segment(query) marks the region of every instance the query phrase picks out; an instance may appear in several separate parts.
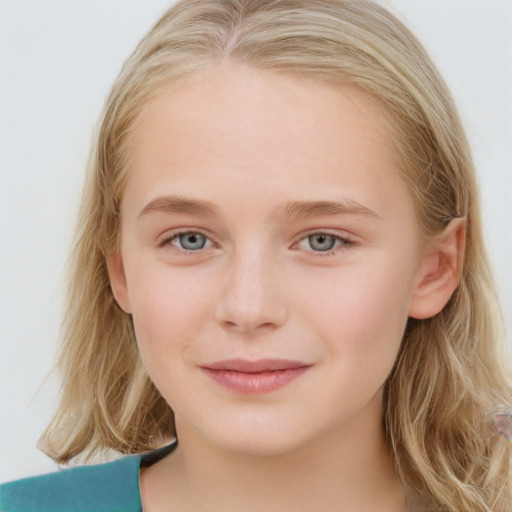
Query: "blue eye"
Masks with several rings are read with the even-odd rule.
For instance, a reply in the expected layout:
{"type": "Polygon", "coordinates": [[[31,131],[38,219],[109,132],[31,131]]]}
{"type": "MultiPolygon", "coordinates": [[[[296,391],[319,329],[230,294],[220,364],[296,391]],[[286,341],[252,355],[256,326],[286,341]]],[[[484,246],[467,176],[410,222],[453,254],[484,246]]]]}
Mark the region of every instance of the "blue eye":
{"type": "Polygon", "coordinates": [[[316,232],[302,238],[296,245],[296,248],[318,255],[332,255],[338,251],[338,250],[348,248],[354,246],[354,242],[345,237],[323,232],[316,232]]]}
{"type": "Polygon", "coordinates": [[[322,252],[328,251],[334,249],[340,241],[339,239],[331,235],[323,233],[316,233],[307,237],[308,243],[311,249],[315,251],[322,252]]]}
{"type": "Polygon", "coordinates": [[[180,233],[173,236],[170,240],[171,244],[176,247],[183,250],[188,251],[198,251],[205,248],[210,241],[206,236],[200,233],[194,232],[189,232],[185,233],[180,233]]]}

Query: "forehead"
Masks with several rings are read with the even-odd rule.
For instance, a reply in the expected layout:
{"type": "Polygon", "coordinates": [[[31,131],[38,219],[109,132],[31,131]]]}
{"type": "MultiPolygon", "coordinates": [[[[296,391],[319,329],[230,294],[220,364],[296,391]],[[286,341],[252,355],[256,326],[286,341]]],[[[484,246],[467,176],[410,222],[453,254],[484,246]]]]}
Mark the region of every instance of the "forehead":
{"type": "Polygon", "coordinates": [[[378,102],[355,86],[332,84],[270,71],[258,70],[240,64],[223,64],[194,75],[184,84],[163,90],[146,106],[136,122],[129,145],[128,164],[128,182],[126,192],[147,190],[146,202],[157,192],[146,186],[151,179],[158,177],[160,186],[189,193],[191,188],[208,196],[213,194],[212,184],[222,187],[224,192],[246,189],[263,193],[267,189],[280,190],[287,199],[308,200],[314,186],[318,194],[331,195],[335,189],[351,192],[351,188],[357,188],[358,200],[365,202],[365,185],[377,196],[383,195],[391,182],[400,181],[390,119],[378,102]]]}
{"type": "MultiPolygon", "coordinates": [[[[392,145],[394,145],[392,116],[388,114],[381,102],[355,85],[332,83],[284,72],[253,68],[247,65],[227,61],[214,65],[206,70],[194,73],[186,79],[171,83],[161,88],[143,108],[133,125],[134,138],[131,143],[144,142],[144,132],[150,122],[153,126],[161,120],[160,126],[168,130],[172,122],[183,136],[188,126],[194,125],[195,129],[207,123],[213,140],[215,135],[228,132],[232,137],[238,133],[242,136],[255,129],[250,135],[270,133],[269,127],[273,130],[272,136],[282,126],[290,136],[320,128],[319,133],[331,129],[334,133],[349,110],[359,110],[359,119],[351,118],[352,123],[373,128],[367,133],[377,132],[392,145]],[[326,115],[327,111],[332,111],[332,115],[326,115]]],[[[272,141],[264,139],[267,144],[272,141]]]]}

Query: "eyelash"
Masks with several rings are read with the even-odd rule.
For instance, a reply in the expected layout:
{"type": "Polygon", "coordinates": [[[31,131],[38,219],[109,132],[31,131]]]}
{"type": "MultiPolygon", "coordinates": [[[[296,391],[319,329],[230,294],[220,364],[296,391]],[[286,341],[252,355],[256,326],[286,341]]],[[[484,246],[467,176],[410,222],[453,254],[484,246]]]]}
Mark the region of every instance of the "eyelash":
{"type": "Polygon", "coordinates": [[[314,257],[327,257],[332,256],[342,250],[346,250],[355,247],[355,242],[349,238],[345,236],[338,235],[327,231],[313,231],[300,238],[297,242],[293,244],[292,248],[298,248],[300,243],[309,239],[314,236],[325,236],[333,238],[336,244],[333,248],[323,251],[316,251],[312,249],[306,252],[314,253],[314,257]]]}
{"type": "MultiPolygon", "coordinates": [[[[349,238],[331,233],[326,231],[314,231],[303,236],[296,242],[292,244],[292,249],[298,249],[299,244],[314,236],[325,236],[333,238],[336,244],[334,248],[323,251],[316,251],[312,249],[307,251],[315,255],[315,257],[325,257],[335,255],[338,251],[350,249],[355,246],[355,242],[349,238]]],[[[205,248],[194,250],[187,249],[174,246],[173,241],[178,239],[181,235],[199,235],[206,238],[206,242],[215,246],[215,242],[212,241],[210,236],[207,235],[200,231],[190,230],[183,229],[185,230],[178,230],[166,235],[162,240],[158,242],[158,247],[162,248],[166,246],[173,246],[174,249],[185,254],[197,254],[203,251],[205,248]]]]}
{"type": "Polygon", "coordinates": [[[163,248],[166,246],[172,246],[172,248],[185,254],[196,254],[201,252],[204,248],[193,250],[183,248],[175,247],[172,241],[179,239],[180,236],[187,235],[199,235],[205,238],[207,243],[209,242],[213,245],[215,245],[210,236],[207,235],[200,231],[193,230],[187,229],[182,230],[178,230],[166,235],[163,239],[158,242],[158,247],[163,248]]]}

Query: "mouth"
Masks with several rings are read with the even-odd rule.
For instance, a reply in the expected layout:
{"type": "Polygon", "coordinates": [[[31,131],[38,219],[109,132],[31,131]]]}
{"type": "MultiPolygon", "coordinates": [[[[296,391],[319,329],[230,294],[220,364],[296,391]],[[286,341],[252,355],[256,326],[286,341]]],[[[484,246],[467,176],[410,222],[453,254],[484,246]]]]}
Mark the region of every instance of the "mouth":
{"type": "Polygon", "coordinates": [[[269,393],[283,387],[307,371],[312,365],[303,362],[278,359],[268,359],[256,361],[252,361],[237,359],[232,359],[213,363],[201,367],[202,371],[217,384],[239,394],[260,394],[269,393]]]}

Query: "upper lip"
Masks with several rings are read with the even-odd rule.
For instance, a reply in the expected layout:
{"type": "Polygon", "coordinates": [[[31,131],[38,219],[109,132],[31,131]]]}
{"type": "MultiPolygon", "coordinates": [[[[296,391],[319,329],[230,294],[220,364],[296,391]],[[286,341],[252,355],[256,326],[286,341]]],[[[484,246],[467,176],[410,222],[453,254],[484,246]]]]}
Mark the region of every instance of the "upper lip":
{"type": "Polygon", "coordinates": [[[294,360],[276,359],[263,359],[254,361],[239,359],[230,359],[207,364],[203,366],[203,368],[213,370],[235,371],[242,373],[256,373],[268,371],[274,371],[301,368],[310,366],[310,364],[294,360]]]}

